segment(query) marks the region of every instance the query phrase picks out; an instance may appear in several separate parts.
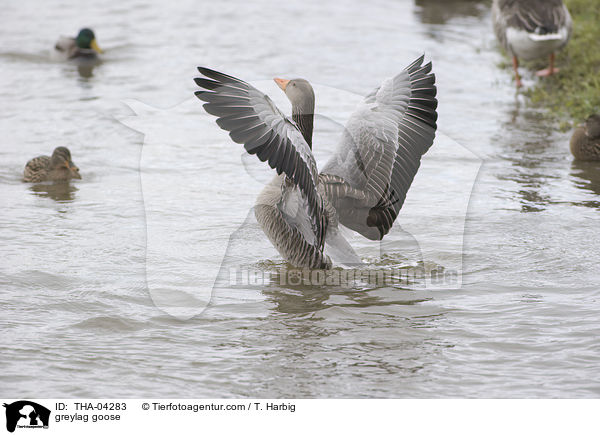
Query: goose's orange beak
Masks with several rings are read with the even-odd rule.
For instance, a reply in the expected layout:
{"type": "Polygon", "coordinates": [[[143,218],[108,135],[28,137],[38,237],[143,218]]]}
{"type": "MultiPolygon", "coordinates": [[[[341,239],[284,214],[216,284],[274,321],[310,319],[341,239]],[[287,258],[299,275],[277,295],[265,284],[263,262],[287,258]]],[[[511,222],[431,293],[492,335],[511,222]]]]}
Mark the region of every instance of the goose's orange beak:
{"type": "Polygon", "coordinates": [[[274,78],[274,80],[279,87],[284,91],[285,91],[287,86],[290,81],[291,80],[287,80],[279,78],[274,78]]]}

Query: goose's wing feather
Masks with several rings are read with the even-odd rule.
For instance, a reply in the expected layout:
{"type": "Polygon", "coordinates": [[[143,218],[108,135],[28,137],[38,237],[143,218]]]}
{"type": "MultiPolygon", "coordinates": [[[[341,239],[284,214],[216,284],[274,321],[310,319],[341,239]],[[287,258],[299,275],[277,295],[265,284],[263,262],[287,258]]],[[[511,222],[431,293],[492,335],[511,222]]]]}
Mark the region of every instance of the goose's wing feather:
{"type": "Polygon", "coordinates": [[[381,86],[368,94],[348,121],[337,151],[324,167],[320,176],[325,194],[337,211],[341,223],[371,239],[381,239],[390,229],[405,200],[406,194],[420,165],[420,158],[432,145],[436,130],[437,108],[435,77],[431,72],[431,62],[423,66],[423,55],[396,76],[383,82],[381,86]]]}
{"type": "Polygon", "coordinates": [[[202,106],[210,114],[217,116],[217,124],[229,133],[234,142],[242,144],[248,153],[256,155],[261,161],[265,161],[280,174],[284,174],[305,196],[309,215],[317,246],[323,246],[327,222],[327,217],[323,210],[322,200],[317,191],[318,173],[312,152],[295,123],[287,118],[275,105],[270,98],[249,84],[236,78],[207,68],[199,67],[198,71],[205,77],[195,79],[196,84],[205,90],[195,92],[196,96],[206,103],[202,106]]]}
{"type": "Polygon", "coordinates": [[[497,0],[497,5],[493,5],[499,8],[499,15],[503,21],[505,27],[512,27],[520,29],[530,33],[548,34],[557,33],[559,29],[567,25],[570,19],[569,13],[562,0],[531,0],[527,1],[519,0],[497,0]]]}

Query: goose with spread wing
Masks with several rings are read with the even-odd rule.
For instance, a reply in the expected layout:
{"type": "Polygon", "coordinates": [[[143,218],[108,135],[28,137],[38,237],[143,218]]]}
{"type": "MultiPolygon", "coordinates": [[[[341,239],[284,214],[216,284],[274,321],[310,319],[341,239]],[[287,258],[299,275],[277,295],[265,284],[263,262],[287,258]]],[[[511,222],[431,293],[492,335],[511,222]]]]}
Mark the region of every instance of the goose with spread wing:
{"type": "Polygon", "coordinates": [[[432,145],[436,130],[437,108],[435,77],[431,72],[431,63],[423,64],[423,55],[394,77],[388,79],[365,97],[348,121],[337,149],[319,175],[312,151],[312,139],[315,99],[311,85],[304,79],[274,79],[292,103],[292,115],[289,119],[278,109],[269,97],[244,81],[207,68],[197,68],[203,76],[194,80],[201,89],[195,93],[208,113],[217,117],[217,124],[229,133],[233,141],[244,145],[247,152],[268,163],[278,173],[258,196],[255,208],[257,221],[273,245],[288,262],[297,267],[329,269],[333,261],[347,265],[360,264],[361,260],[341,234],[340,226],[345,226],[372,240],[379,240],[388,233],[402,206],[407,192],[420,165],[421,157],[432,145]]]}

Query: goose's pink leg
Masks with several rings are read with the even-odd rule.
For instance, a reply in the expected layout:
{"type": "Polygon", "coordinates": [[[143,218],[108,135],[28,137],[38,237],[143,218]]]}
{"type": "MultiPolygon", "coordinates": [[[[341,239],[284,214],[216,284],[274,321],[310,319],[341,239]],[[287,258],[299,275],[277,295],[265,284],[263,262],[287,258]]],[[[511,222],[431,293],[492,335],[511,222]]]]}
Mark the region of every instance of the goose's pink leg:
{"type": "Polygon", "coordinates": [[[514,72],[515,74],[515,79],[517,88],[523,87],[522,86],[522,84],[519,73],[518,72],[518,68],[519,64],[518,60],[516,56],[513,56],[512,60],[514,72]]]}
{"type": "Polygon", "coordinates": [[[550,56],[550,63],[549,68],[541,70],[536,73],[537,76],[542,77],[547,77],[559,72],[559,68],[554,67],[555,59],[555,55],[553,52],[550,56]]]}

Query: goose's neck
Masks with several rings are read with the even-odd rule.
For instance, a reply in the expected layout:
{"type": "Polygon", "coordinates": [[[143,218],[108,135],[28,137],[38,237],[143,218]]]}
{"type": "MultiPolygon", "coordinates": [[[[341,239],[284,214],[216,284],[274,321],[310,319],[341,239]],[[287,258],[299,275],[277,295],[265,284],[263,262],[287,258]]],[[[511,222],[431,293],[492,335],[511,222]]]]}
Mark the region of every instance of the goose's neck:
{"type": "Polygon", "coordinates": [[[292,118],[297,125],[304,138],[311,149],[312,149],[313,124],[314,118],[314,101],[312,105],[308,105],[305,107],[292,107],[292,118]]]}

